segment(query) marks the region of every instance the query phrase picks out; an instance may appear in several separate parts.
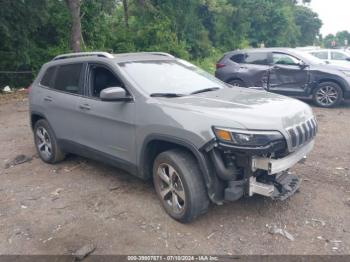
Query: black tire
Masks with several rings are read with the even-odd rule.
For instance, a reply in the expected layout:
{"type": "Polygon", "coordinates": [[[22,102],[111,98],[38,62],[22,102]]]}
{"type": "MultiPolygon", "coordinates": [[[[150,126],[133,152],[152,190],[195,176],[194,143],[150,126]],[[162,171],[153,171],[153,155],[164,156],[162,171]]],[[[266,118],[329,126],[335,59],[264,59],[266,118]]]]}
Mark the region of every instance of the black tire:
{"type": "Polygon", "coordinates": [[[241,80],[237,79],[233,79],[235,80],[231,80],[227,83],[235,87],[246,87],[245,83],[241,80]]]}
{"type": "Polygon", "coordinates": [[[343,93],[341,87],[337,84],[333,82],[325,82],[321,83],[314,89],[313,94],[313,100],[316,105],[321,107],[328,108],[334,107],[336,106],[342,101],[343,97],[343,93]]]}
{"type": "Polygon", "coordinates": [[[65,158],[65,154],[60,148],[57,142],[57,140],[52,129],[48,123],[45,119],[41,119],[36,122],[34,126],[34,138],[35,146],[39,156],[44,162],[52,164],[57,163],[61,161],[65,158]]]}
{"type": "Polygon", "coordinates": [[[180,149],[175,149],[173,150],[165,151],[157,156],[154,162],[153,169],[153,180],[155,189],[165,211],[174,219],[182,223],[188,223],[200,215],[206,213],[209,205],[209,201],[204,182],[197,161],[191,153],[180,149]],[[165,174],[167,169],[170,173],[171,168],[176,172],[168,176],[170,184],[165,182],[158,173],[158,171],[165,174]],[[162,192],[166,192],[170,191],[162,196],[162,192]],[[177,201],[173,200],[174,195],[177,201]],[[176,206],[174,202],[179,203],[176,206]]]}

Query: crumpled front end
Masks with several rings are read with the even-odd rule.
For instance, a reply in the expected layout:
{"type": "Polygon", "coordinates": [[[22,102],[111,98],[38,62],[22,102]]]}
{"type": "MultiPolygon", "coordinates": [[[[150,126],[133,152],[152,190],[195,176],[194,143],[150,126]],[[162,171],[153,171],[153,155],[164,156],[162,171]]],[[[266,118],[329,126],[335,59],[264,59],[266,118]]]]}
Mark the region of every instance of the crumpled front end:
{"type": "Polygon", "coordinates": [[[283,135],[284,139],[272,141],[266,145],[259,147],[238,146],[231,143],[216,139],[207,144],[203,149],[210,157],[212,163],[213,169],[221,182],[223,190],[222,199],[230,201],[234,201],[244,196],[252,196],[257,194],[276,199],[284,200],[291,196],[298,190],[301,181],[297,176],[292,174],[289,169],[299,162],[304,161],[313,148],[314,144],[314,139],[317,132],[317,123],[313,117],[296,125],[287,127],[283,135]]]}

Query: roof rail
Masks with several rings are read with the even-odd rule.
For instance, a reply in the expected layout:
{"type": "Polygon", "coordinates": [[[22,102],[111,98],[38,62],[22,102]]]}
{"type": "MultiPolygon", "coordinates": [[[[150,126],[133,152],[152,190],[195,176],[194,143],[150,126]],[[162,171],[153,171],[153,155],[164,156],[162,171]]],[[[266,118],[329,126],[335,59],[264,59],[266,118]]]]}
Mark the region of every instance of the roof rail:
{"type": "Polygon", "coordinates": [[[173,58],[174,58],[174,56],[168,53],[162,52],[145,52],[147,53],[155,55],[159,55],[166,56],[173,58]]]}
{"type": "Polygon", "coordinates": [[[95,56],[109,58],[113,58],[115,57],[111,54],[106,52],[79,52],[75,53],[70,53],[59,55],[54,58],[53,57],[53,61],[58,60],[70,58],[82,57],[89,56],[95,56]]]}

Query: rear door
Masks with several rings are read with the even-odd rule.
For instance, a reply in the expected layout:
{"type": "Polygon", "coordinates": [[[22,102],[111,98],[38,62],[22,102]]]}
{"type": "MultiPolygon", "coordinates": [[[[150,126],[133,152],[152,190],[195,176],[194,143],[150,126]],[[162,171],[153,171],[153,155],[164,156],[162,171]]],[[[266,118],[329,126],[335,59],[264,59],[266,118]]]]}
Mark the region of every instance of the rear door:
{"type": "Polygon", "coordinates": [[[267,52],[259,51],[253,52],[255,51],[249,51],[244,54],[240,54],[232,57],[231,60],[235,62],[239,63],[240,66],[237,74],[244,82],[248,87],[262,87],[267,88],[268,73],[269,69],[268,54],[267,52]]]}
{"type": "Polygon", "coordinates": [[[272,65],[270,70],[268,90],[272,92],[295,96],[302,96],[306,95],[306,90],[308,85],[309,75],[309,71],[308,67],[302,67],[303,61],[295,57],[285,53],[277,52],[272,52],[272,65]]]}
{"type": "Polygon", "coordinates": [[[77,106],[78,98],[83,94],[82,81],[81,77],[84,66],[82,63],[74,63],[72,64],[60,65],[55,67],[54,76],[52,81],[49,85],[45,83],[45,75],[40,84],[42,91],[42,96],[41,94],[43,108],[46,116],[58,139],[73,140],[76,138],[76,123],[75,119],[77,116],[77,106]]]}

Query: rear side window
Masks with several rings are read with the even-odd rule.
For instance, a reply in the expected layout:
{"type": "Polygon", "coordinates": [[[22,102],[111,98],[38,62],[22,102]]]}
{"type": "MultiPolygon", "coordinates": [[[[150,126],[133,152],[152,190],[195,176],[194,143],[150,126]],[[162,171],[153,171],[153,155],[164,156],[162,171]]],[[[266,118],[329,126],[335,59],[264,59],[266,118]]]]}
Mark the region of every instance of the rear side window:
{"type": "Polygon", "coordinates": [[[82,64],[70,64],[68,65],[63,65],[58,67],[55,79],[54,89],[70,93],[76,94],[80,94],[81,93],[80,84],[79,86],[82,68],[82,64]]]}
{"type": "Polygon", "coordinates": [[[56,67],[51,67],[47,69],[43,77],[40,82],[41,85],[46,87],[50,87],[52,86],[52,82],[56,67]]]}
{"type": "Polygon", "coordinates": [[[233,55],[231,58],[232,61],[236,63],[244,63],[245,59],[245,55],[243,54],[235,54],[237,55],[233,55]]]}
{"type": "Polygon", "coordinates": [[[328,58],[328,52],[326,51],[322,51],[324,52],[312,52],[311,54],[315,56],[320,59],[325,60],[329,59],[328,58]]]}
{"type": "Polygon", "coordinates": [[[346,60],[347,56],[345,54],[338,52],[336,52],[332,51],[331,54],[332,61],[333,60],[346,60]]]}
{"type": "Polygon", "coordinates": [[[247,53],[245,56],[245,63],[249,64],[264,65],[268,65],[268,54],[263,52],[250,52],[252,53],[247,53]]]}

